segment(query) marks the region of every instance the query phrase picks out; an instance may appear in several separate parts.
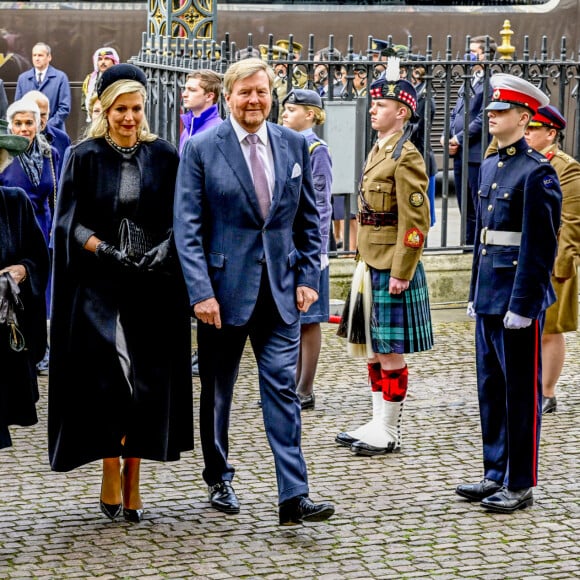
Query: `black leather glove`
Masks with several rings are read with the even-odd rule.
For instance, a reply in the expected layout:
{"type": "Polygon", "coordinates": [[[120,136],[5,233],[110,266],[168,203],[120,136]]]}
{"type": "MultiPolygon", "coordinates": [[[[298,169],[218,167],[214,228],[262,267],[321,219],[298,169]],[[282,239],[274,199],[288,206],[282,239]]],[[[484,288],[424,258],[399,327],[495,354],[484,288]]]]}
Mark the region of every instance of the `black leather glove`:
{"type": "Polygon", "coordinates": [[[96,257],[106,263],[126,269],[136,269],[135,264],[117,248],[105,241],[101,241],[97,246],[95,252],[96,257]]]}
{"type": "Polygon", "coordinates": [[[172,249],[171,236],[147,252],[139,262],[137,265],[138,269],[142,270],[157,271],[164,269],[172,255],[172,249]]]}

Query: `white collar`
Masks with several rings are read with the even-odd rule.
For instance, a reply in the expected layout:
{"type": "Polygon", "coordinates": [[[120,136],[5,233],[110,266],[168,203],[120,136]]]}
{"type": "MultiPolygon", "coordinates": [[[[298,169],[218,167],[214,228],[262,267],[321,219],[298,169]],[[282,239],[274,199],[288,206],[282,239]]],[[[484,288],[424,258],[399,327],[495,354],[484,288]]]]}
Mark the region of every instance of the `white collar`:
{"type": "MultiPolygon", "coordinates": [[[[238,139],[240,143],[244,141],[246,137],[249,133],[246,129],[242,128],[238,122],[230,115],[230,119],[233,128],[238,139]]],[[[256,133],[261,141],[266,147],[268,144],[268,135],[267,124],[268,123],[264,122],[256,133]]]]}

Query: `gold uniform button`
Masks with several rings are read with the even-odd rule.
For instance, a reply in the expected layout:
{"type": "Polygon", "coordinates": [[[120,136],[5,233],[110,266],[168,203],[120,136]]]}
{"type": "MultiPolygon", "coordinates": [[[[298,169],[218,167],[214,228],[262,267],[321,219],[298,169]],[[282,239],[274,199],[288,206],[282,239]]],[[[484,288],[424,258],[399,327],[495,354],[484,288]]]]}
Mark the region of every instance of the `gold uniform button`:
{"type": "Polygon", "coordinates": [[[501,161],[499,161],[497,166],[500,168],[502,168],[504,165],[505,164],[501,161]]]}
{"type": "Polygon", "coordinates": [[[491,186],[491,188],[495,190],[496,188],[497,190],[497,184],[495,183],[494,182],[491,186]]]}
{"type": "Polygon", "coordinates": [[[505,192],[503,195],[504,198],[509,198],[509,193],[505,192]]]}
{"type": "Polygon", "coordinates": [[[491,204],[489,204],[487,209],[491,212],[493,209],[493,205],[491,204]]]}
{"type": "Polygon", "coordinates": [[[390,145],[386,147],[386,151],[389,152],[393,150],[393,146],[391,145],[390,145]]]}
{"type": "Polygon", "coordinates": [[[512,262],[514,266],[517,266],[518,262],[519,261],[515,260],[512,262]]]}
{"type": "Polygon", "coordinates": [[[487,254],[487,250],[486,249],[482,249],[481,253],[483,254],[481,255],[485,255],[487,254]]]}

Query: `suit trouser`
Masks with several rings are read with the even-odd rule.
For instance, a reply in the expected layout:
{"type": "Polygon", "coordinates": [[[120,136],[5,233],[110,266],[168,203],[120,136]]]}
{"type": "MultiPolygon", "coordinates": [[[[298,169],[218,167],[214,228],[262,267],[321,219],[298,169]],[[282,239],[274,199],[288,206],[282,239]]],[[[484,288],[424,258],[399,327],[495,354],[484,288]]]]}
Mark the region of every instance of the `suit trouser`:
{"type": "Polygon", "coordinates": [[[542,390],[541,373],[541,338],[544,316],[543,311],[538,320],[533,320],[530,327],[517,330],[505,330],[502,316],[478,314],[476,320],[476,352],[478,391],[482,432],[485,477],[493,480],[514,490],[537,486],[538,456],[540,439],[542,390]]]}
{"type": "Polygon", "coordinates": [[[468,163],[467,192],[463,192],[462,187],[462,161],[461,156],[454,157],[454,181],[458,205],[466,221],[466,244],[473,244],[476,230],[476,216],[478,200],[479,175],[480,163],[468,163]]]}
{"type": "Polygon", "coordinates": [[[248,323],[242,326],[223,325],[220,331],[211,325],[198,322],[198,349],[201,386],[200,405],[200,432],[205,465],[203,476],[208,485],[232,480],[235,470],[228,460],[229,443],[228,434],[234,385],[237,378],[244,347],[249,336],[258,367],[260,394],[265,431],[274,457],[280,503],[298,495],[308,494],[307,468],[301,450],[301,423],[300,406],[296,391],[295,377],[300,335],[299,319],[288,325],[281,318],[272,297],[265,269],[260,292],[254,311],[248,323]]]}

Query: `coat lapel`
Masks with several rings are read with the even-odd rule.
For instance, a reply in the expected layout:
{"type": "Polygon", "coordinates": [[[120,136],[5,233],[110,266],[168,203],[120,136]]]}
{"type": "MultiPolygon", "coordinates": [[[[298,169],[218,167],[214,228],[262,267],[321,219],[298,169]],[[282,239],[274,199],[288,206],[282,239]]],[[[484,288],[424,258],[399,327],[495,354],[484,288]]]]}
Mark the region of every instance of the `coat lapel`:
{"type": "Polygon", "coordinates": [[[283,136],[279,128],[274,124],[268,123],[268,137],[274,160],[275,182],[275,186],[272,195],[272,202],[270,212],[270,216],[275,212],[281,200],[286,181],[286,168],[288,164],[288,142],[283,136]]]}
{"type": "Polygon", "coordinates": [[[217,146],[225,160],[232,170],[247,198],[248,202],[253,209],[257,216],[261,219],[261,214],[250,171],[248,167],[236,134],[228,118],[227,120],[219,126],[217,134],[217,146]]]}

